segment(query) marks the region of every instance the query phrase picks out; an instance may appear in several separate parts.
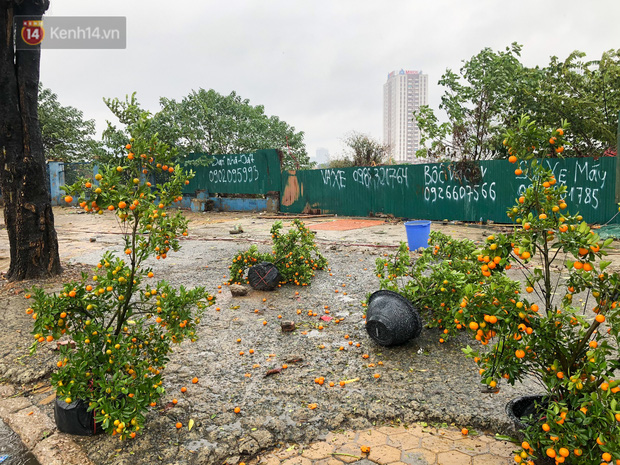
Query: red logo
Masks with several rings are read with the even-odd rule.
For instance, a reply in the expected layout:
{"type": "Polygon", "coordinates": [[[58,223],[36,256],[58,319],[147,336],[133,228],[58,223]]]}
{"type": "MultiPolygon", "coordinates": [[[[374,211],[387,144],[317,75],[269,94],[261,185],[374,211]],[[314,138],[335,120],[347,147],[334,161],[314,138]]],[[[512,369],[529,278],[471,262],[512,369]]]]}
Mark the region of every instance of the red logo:
{"type": "Polygon", "coordinates": [[[43,21],[25,20],[23,22],[23,26],[21,30],[21,36],[23,41],[27,44],[33,46],[37,45],[41,43],[45,36],[45,32],[43,26],[43,21]]]}

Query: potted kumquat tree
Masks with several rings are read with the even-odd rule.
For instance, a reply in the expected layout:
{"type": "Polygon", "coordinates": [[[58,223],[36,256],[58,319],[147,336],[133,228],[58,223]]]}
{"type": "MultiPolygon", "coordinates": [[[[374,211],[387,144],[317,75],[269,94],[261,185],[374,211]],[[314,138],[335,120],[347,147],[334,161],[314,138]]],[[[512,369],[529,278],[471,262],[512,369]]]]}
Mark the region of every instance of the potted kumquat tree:
{"type": "Polygon", "coordinates": [[[429,325],[443,329],[440,342],[459,331],[467,331],[487,349],[483,350],[462,349],[478,363],[482,383],[495,390],[501,382],[513,383],[534,378],[543,388],[543,394],[513,401],[509,406],[526,405],[525,414],[517,413],[524,439],[514,461],[518,463],[620,464],[620,352],[620,275],[607,271],[610,262],[603,260],[613,240],[602,241],[577,212],[571,215],[566,200],[567,188],[556,180],[544,162],[547,157],[560,157],[564,150],[563,139],[565,128],[542,129],[524,116],[517,129],[508,132],[504,144],[508,147],[511,163],[519,163],[514,175],[527,177],[531,184],[516,200],[507,215],[516,223],[514,234],[489,236],[480,250],[470,241],[460,241],[436,232],[431,233],[430,246],[413,265],[404,243],[394,257],[377,260],[377,272],[383,288],[398,292],[425,310],[429,325]],[[505,274],[516,262],[524,272],[524,285],[505,274]],[[573,305],[573,294],[587,293],[583,309],[573,305]]]}
{"type": "Polygon", "coordinates": [[[500,292],[510,298],[519,288],[519,283],[509,279],[502,273],[496,273],[512,267],[509,261],[510,243],[505,235],[491,236],[486,240],[494,242],[492,258],[480,256],[478,248],[471,239],[459,240],[437,231],[430,231],[429,245],[414,262],[411,257],[406,243],[402,242],[395,255],[377,259],[376,273],[382,290],[388,290],[399,293],[410,301],[419,309],[429,328],[437,327],[442,330],[439,342],[443,343],[450,337],[469,328],[476,331],[476,339],[486,345],[494,334],[490,327],[490,322],[482,321],[482,306],[497,301],[500,292]]]}
{"type": "Polygon", "coordinates": [[[327,265],[327,261],[319,251],[314,239],[315,233],[308,229],[301,220],[295,218],[292,222],[292,226],[287,233],[282,233],[283,225],[281,221],[277,221],[272,225],[271,234],[273,245],[271,253],[261,253],[255,245],[251,246],[248,250],[237,252],[233,258],[232,263],[229,267],[230,275],[229,284],[252,283],[252,266],[269,266],[266,271],[270,269],[275,270],[273,285],[292,283],[298,286],[308,286],[315,275],[315,271],[324,269],[327,265]]]}
{"type": "MultiPolygon", "coordinates": [[[[502,377],[512,384],[527,377],[537,379],[546,390],[532,415],[525,419],[524,440],[514,461],[530,464],[546,459],[556,463],[585,464],[620,463],[620,379],[616,379],[620,365],[619,350],[620,318],[617,299],[620,295],[620,276],[607,271],[610,262],[602,260],[613,239],[603,241],[583,220],[579,214],[570,214],[566,200],[567,187],[558,183],[544,163],[545,158],[562,155],[564,128],[550,130],[538,128],[535,123],[523,116],[516,130],[508,132],[504,143],[509,149],[511,163],[520,163],[514,174],[526,174],[531,184],[507,213],[520,227],[511,238],[512,253],[510,258],[524,265],[531,261],[533,266],[524,267],[526,275],[525,290],[531,297],[521,297],[517,294],[507,301],[500,296],[497,305],[485,308],[487,314],[493,313],[498,319],[493,347],[487,352],[480,354],[467,350],[478,362],[484,384],[497,383],[502,377]],[[582,309],[572,304],[573,294],[587,292],[587,299],[582,309]]],[[[489,240],[483,254],[491,253],[489,240]]]]}
{"type": "Polygon", "coordinates": [[[124,236],[124,251],[119,255],[109,251],[104,254],[92,275],[83,274],[81,281],[65,284],[61,293],[47,294],[41,289],[34,289],[31,307],[27,310],[34,318],[35,351],[39,344],[69,337],[71,344],[60,345],[60,358],[57,371],[52,375],[52,384],[57,394],[55,413],[58,426],[62,431],[79,434],[93,434],[98,428],[122,439],[135,437],[144,424],[146,409],[155,405],[163,393],[162,374],[174,345],[186,339],[195,340],[199,317],[204,308],[214,303],[214,298],[200,287],[189,290],[182,287],[175,289],[163,280],[155,281],[154,271],[145,263],[149,256],[164,260],[168,253],[179,249],[179,236],[187,234],[187,221],[179,211],[172,213],[168,208],[181,198],[181,190],[191,175],[172,163],[174,152],[154,136],[147,139],[149,119],[144,113],[130,130],[134,138],[125,146],[125,156],[112,166],[106,166],[92,179],[82,179],[67,188],[67,203],[72,201],[72,195],[79,195],[81,208],[92,214],[116,215],[124,236]],[[81,408],[89,414],[84,421],[84,412],[76,414],[79,425],[70,424],[71,411],[81,408]],[[164,181],[154,187],[149,180],[156,175],[164,181]]]}

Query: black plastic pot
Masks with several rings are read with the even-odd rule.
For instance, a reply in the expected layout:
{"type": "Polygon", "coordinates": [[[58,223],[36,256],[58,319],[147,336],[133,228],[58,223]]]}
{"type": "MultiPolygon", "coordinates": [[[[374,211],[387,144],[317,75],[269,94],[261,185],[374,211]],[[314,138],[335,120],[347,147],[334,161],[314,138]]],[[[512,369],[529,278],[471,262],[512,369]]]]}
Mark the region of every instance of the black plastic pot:
{"type": "Polygon", "coordinates": [[[267,262],[263,262],[253,266],[248,271],[248,278],[250,286],[254,289],[265,291],[271,291],[275,289],[282,279],[282,278],[277,268],[273,263],[267,262]]]}
{"type": "Polygon", "coordinates": [[[370,337],[379,344],[385,346],[392,346],[405,343],[414,338],[418,337],[422,330],[422,321],[417,309],[405,298],[396,292],[385,290],[380,290],[372,294],[368,301],[366,323],[366,329],[370,337]]]}
{"type": "Polygon", "coordinates": [[[60,398],[56,398],[54,409],[54,418],[59,431],[69,434],[85,436],[90,436],[102,432],[101,426],[95,422],[94,411],[89,412],[87,403],[81,400],[76,400],[68,404],[60,398]]]}
{"type": "MultiPolygon", "coordinates": [[[[517,432],[517,438],[520,442],[524,440],[523,430],[532,424],[538,424],[543,417],[549,401],[542,395],[532,395],[517,398],[510,401],[506,406],[506,412],[508,416],[514,424],[517,432]],[[528,421],[530,415],[532,419],[528,421]]],[[[544,456],[535,460],[535,465],[553,465],[556,463],[554,459],[544,456]]]]}
{"type": "Polygon", "coordinates": [[[518,431],[525,429],[528,425],[527,418],[533,414],[535,419],[537,411],[536,404],[545,406],[543,399],[545,398],[541,395],[532,395],[530,396],[524,396],[511,400],[506,406],[506,412],[511,421],[514,423],[515,427],[518,431]]]}

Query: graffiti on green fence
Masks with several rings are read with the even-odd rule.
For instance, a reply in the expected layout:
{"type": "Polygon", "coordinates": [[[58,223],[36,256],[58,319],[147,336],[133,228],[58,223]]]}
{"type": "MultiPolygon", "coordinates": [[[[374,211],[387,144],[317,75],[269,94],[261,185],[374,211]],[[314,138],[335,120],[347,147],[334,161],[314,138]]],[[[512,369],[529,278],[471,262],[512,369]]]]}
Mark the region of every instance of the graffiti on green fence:
{"type": "MultiPolygon", "coordinates": [[[[515,166],[505,160],[482,161],[467,171],[467,177],[453,164],[435,164],[365,167],[289,172],[283,174],[281,205],[282,211],[296,213],[307,211],[362,216],[381,212],[401,217],[440,220],[444,219],[470,221],[491,220],[497,222],[507,222],[506,210],[529,185],[528,178],[514,175],[515,166]]],[[[615,184],[615,158],[573,158],[546,160],[546,164],[552,170],[557,181],[568,186],[566,200],[572,213],[578,211],[590,222],[606,222],[616,213],[616,206],[614,202],[615,184]]]]}
{"type": "Polygon", "coordinates": [[[424,201],[432,203],[445,200],[457,202],[472,202],[485,201],[494,202],[497,197],[497,182],[484,180],[490,178],[487,175],[489,166],[480,165],[480,182],[471,182],[459,176],[458,172],[451,168],[451,165],[443,164],[436,165],[424,165],[424,201]]]}
{"type": "Polygon", "coordinates": [[[211,193],[230,194],[265,194],[270,191],[279,191],[281,181],[280,156],[276,150],[260,150],[251,153],[224,155],[216,155],[205,157],[206,154],[190,154],[188,161],[196,160],[200,157],[210,159],[209,166],[190,166],[195,173],[195,176],[183,192],[188,193],[198,190],[206,190],[211,193]]]}
{"type": "MultiPolygon", "coordinates": [[[[589,158],[579,158],[574,159],[574,163],[561,164],[559,160],[546,160],[546,164],[553,172],[555,177],[559,183],[569,186],[567,193],[567,201],[573,203],[579,208],[591,208],[596,211],[604,200],[611,200],[613,204],[613,199],[603,199],[604,193],[613,192],[613,185],[610,190],[607,182],[608,172],[613,173],[615,168],[615,158],[603,158],[596,160],[589,158]]],[[[519,192],[523,192],[526,187],[525,183],[519,186],[519,192]]]]}

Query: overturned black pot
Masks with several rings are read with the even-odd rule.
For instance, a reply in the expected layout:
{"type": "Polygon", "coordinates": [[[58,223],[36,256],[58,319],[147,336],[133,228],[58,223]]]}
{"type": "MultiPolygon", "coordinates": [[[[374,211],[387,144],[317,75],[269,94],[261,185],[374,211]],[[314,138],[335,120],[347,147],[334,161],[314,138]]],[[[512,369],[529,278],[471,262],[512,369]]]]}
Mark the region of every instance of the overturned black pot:
{"type": "Polygon", "coordinates": [[[56,398],[54,409],[54,416],[56,425],[61,432],[74,435],[89,436],[103,432],[100,424],[95,421],[95,416],[93,411],[88,412],[88,403],[81,400],[76,400],[68,404],[62,399],[56,398]]]}
{"type": "Polygon", "coordinates": [[[270,291],[274,290],[278,285],[282,279],[278,269],[273,263],[267,262],[263,262],[251,267],[248,271],[248,278],[250,286],[255,290],[270,291]]]}
{"type": "Polygon", "coordinates": [[[418,311],[411,303],[411,302],[396,292],[385,290],[380,290],[371,295],[368,302],[366,321],[366,329],[370,337],[379,344],[385,346],[392,346],[405,343],[414,338],[418,337],[421,333],[423,324],[418,311]]]}

